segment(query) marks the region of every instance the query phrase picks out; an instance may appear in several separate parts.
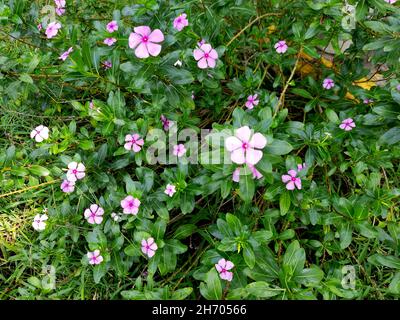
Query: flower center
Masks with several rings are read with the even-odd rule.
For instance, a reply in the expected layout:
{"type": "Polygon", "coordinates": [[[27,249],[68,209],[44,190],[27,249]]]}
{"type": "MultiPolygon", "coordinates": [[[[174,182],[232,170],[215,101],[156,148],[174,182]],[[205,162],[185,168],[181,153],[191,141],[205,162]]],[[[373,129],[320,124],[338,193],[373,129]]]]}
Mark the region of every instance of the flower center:
{"type": "Polygon", "coordinates": [[[244,142],[242,145],[242,149],[246,150],[248,147],[249,147],[247,142],[244,142]]]}
{"type": "Polygon", "coordinates": [[[143,36],[142,38],[142,42],[147,43],[149,39],[148,38],[147,36],[143,36]]]}
{"type": "Polygon", "coordinates": [[[227,270],[224,268],[222,268],[221,273],[225,273],[227,270]]]}
{"type": "Polygon", "coordinates": [[[72,172],[73,174],[77,174],[78,170],[77,172],[77,169],[73,169],[72,172]]]}
{"type": "Polygon", "coordinates": [[[295,182],[293,181],[296,181],[296,177],[292,177],[291,180],[291,181],[295,182]]]}
{"type": "Polygon", "coordinates": [[[133,207],[134,206],[133,202],[130,202],[129,205],[129,207],[133,207]]]}
{"type": "Polygon", "coordinates": [[[205,53],[204,55],[204,59],[205,57],[206,59],[209,58],[209,54],[207,53],[205,53]]]}

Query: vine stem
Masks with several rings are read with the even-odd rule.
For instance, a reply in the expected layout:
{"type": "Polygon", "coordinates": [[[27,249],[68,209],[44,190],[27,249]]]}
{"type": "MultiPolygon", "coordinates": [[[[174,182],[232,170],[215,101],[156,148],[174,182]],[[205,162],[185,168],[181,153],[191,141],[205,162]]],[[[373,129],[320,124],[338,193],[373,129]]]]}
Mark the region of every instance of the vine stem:
{"type": "Polygon", "coordinates": [[[282,14],[278,13],[266,13],[260,16],[259,16],[253,20],[249,23],[234,36],[226,45],[226,47],[229,47],[231,43],[237,39],[240,35],[255,23],[260,20],[266,17],[271,16],[279,16],[282,14]]]}
{"type": "Polygon", "coordinates": [[[40,187],[56,183],[60,181],[62,179],[58,179],[54,180],[43,183],[33,186],[28,187],[23,189],[13,191],[8,193],[2,194],[0,194],[0,198],[4,198],[12,195],[22,193],[29,190],[36,189],[40,187]]]}

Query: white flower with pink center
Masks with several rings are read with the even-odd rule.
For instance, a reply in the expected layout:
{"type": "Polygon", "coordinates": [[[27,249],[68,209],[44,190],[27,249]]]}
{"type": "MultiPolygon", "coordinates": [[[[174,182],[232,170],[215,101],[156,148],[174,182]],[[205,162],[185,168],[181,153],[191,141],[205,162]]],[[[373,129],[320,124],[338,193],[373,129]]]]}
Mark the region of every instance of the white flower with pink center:
{"type": "Polygon", "coordinates": [[[219,260],[217,264],[215,264],[216,270],[217,270],[219,274],[221,279],[229,281],[232,281],[233,276],[233,272],[229,271],[230,270],[234,267],[234,264],[230,261],[223,258],[219,260]]]}
{"type": "Polygon", "coordinates": [[[135,198],[134,197],[129,195],[121,201],[121,206],[123,209],[123,213],[126,214],[132,214],[137,215],[139,208],[141,203],[139,199],[135,198]]]}
{"type": "Polygon", "coordinates": [[[75,181],[62,180],[64,181],[61,184],[61,190],[66,193],[70,193],[74,191],[75,187],[75,181]]]}
{"type": "Polygon", "coordinates": [[[267,143],[267,139],[260,133],[256,133],[252,136],[251,130],[247,125],[235,130],[235,136],[228,137],[225,141],[225,147],[231,154],[231,161],[237,164],[242,164],[246,163],[252,165],[257,164],[261,159],[263,155],[262,151],[256,149],[263,149],[267,143]]]}
{"type": "Polygon", "coordinates": [[[135,152],[135,153],[140,151],[142,146],[144,145],[144,140],[139,136],[140,135],[136,133],[134,134],[129,134],[125,136],[125,141],[124,148],[127,150],[131,150],[135,152]]]}
{"type": "Polygon", "coordinates": [[[131,33],[129,37],[129,46],[131,49],[135,49],[135,55],[139,58],[148,58],[149,55],[154,56],[158,56],[161,51],[161,47],[160,42],[164,41],[164,36],[160,29],[151,30],[149,26],[140,26],[134,28],[134,33],[131,33]]]}
{"type": "Polygon", "coordinates": [[[42,231],[45,229],[46,225],[45,221],[48,220],[48,216],[45,214],[41,215],[39,214],[35,216],[32,224],[33,228],[37,231],[42,231]]]}
{"type": "Polygon", "coordinates": [[[93,265],[97,265],[101,263],[103,261],[103,257],[100,254],[100,250],[94,250],[93,252],[89,252],[87,253],[87,257],[89,261],[89,264],[93,265]]]}
{"type": "Polygon", "coordinates": [[[216,50],[212,48],[210,44],[203,44],[198,48],[194,49],[193,54],[195,60],[199,62],[197,63],[198,67],[202,69],[209,68],[214,68],[216,65],[216,61],[218,58],[218,54],[216,50]]]}
{"type": "Polygon", "coordinates": [[[296,188],[300,190],[302,187],[301,183],[301,179],[298,177],[297,176],[297,172],[294,170],[289,170],[287,175],[282,175],[282,177],[281,178],[283,183],[286,183],[286,189],[289,190],[293,190],[296,188]]]}
{"type": "Polygon", "coordinates": [[[83,179],[85,176],[85,167],[82,163],[72,162],[68,164],[67,179],[68,181],[72,181],[74,182],[78,180],[83,179]]]}
{"type": "Polygon", "coordinates": [[[339,125],[339,129],[340,128],[346,131],[351,131],[355,126],[356,128],[356,126],[352,118],[348,118],[344,120],[343,120],[341,124],[339,125]]]}
{"type": "Polygon", "coordinates": [[[151,237],[146,240],[144,238],[141,242],[141,248],[142,252],[150,258],[154,256],[155,252],[158,248],[157,244],[155,243],[154,238],[151,237]]]}
{"type": "Polygon", "coordinates": [[[84,211],[84,216],[86,220],[87,218],[88,223],[93,224],[101,224],[103,220],[104,209],[96,204],[92,204],[89,208],[84,211]]]}
{"type": "Polygon", "coordinates": [[[177,156],[178,157],[182,157],[186,152],[187,151],[184,145],[185,144],[178,144],[173,147],[173,155],[177,156]]]}
{"type": "Polygon", "coordinates": [[[175,185],[169,184],[168,183],[164,192],[166,194],[170,197],[172,197],[176,191],[176,189],[175,185]]]}
{"type": "Polygon", "coordinates": [[[33,140],[34,138],[36,142],[42,142],[43,140],[47,140],[49,136],[49,128],[42,125],[40,125],[33,130],[31,131],[30,136],[33,140]]]}
{"type": "Polygon", "coordinates": [[[288,48],[288,47],[286,43],[287,42],[283,40],[276,43],[274,47],[275,47],[277,53],[282,54],[286,52],[288,48]]]}

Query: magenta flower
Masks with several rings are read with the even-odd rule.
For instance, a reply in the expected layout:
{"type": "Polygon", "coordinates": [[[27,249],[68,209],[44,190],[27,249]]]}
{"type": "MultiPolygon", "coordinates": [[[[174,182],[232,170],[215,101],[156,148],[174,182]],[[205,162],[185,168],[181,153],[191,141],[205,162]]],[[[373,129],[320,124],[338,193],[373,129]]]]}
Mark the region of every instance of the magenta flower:
{"type": "Polygon", "coordinates": [[[68,181],[72,181],[74,182],[83,178],[84,178],[85,174],[85,167],[82,163],[72,162],[68,164],[67,179],[68,181]]]}
{"type": "Polygon", "coordinates": [[[115,38],[107,38],[102,42],[105,44],[109,46],[111,46],[118,40],[115,38]]]}
{"type": "Polygon", "coordinates": [[[175,185],[169,184],[168,183],[164,192],[166,194],[170,197],[172,197],[176,191],[176,189],[175,185]]]}
{"type": "Polygon", "coordinates": [[[33,140],[34,138],[36,142],[42,142],[43,140],[47,140],[49,136],[49,128],[42,125],[40,125],[33,130],[31,131],[30,136],[33,140]]]}
{"type": "Polygon", "coordinates": [[[103,261],[103,257],[100,254],[100,250],[94,250],[93,252],[89,252],[87,253],[87,257],[89,261],[89,263],[93,265],[97,265],[101,263],[103,261]]]}
{"type": "Polygon", "coordinates": [[[137,214],[141,203],[140,200],[129,195],[121,201],[121,206],[123,209],[123,213],[128,214],[132,214],[136,215],[137,214]]]}
{"type": "Polygon", "coordinates": [[[323,80],[323,88],[324,88],[328,90],[334,87],[334,85],[335,85],[333,80],[329,78],[327,78],[323,80]]]}
{"type": "Polygon", "coordinates": [[[346,131],[351,131],[355,126],[356,128],[356,126],[352,118],[348,118],[344,120],[343,120],[341,124],[339,125],[339,129],[340,128],[346,131]]]}
{"type": "Polygon", "coordinates": [[[230,270],[234,267],[234,264],[230,261],[223,258],[218,261],[218,262],[215,266],[219,274],[221,279],[229,281],[231,281],[233,277],[233,272],[227,271],[230,270]]]}
{"type": "Polygon", "coordinates": [[[283,40],[276,43],[274,47],[275,47],[277,53],[282,54],[286,52],[288,48],[288,47],[286,43],[287,42],[283,40]]]}
{"type": "Polygon", "coordinates": [[[99,206],[96,204],[92,204],[89,208],[84,211],[84,216],[86,220],[87,218],[88,223],[93,224],[101,224],[101,223],[103,220],[104,209],[99,206]]]}
{"type": "Polygon", "coordinates": [[[173,147],[173,155],[180,157],[182,157],[186,152],[187,151],[184,145],[182,144],[178,144],[173,147]]]}
{"type": "Polygon", "coordinates": [[[155,252],[158,248],[157,244],[155,243],[154,238],[151,237],[147,239],[147,242],[144,238],[141,242],[141,248],[142,252],[150,258],[154,256],[155,252]]]}
{"type": "Polygon", "coordinates": [[[139,134],[136,133],[132,135],[130,134],[129,134],[125,136],[125,141],[124,148],[127,150],[133,150],[135,153],[140,151],[142,146],[144,145],[144,140],[141,138],[140,138],[139,134]]]}
{"type": "Polygon", "coordinates": [[[132,50],[136,48],[135,55],[139,58],[148,58],[150,54],[152,56],[158,56],[161,50],[161,45],[156,43],[164,42],[164,36],[160,29],[156,29],[152,32],[149,26],[145,26],[134,27],[134,33],[131,33],[129,37],[129,46],[132,50]]]}
{"type": "Polygon", "coordinates": [[[173,22],[173,26],[176,30],[180,31],[189,24],[187,18],[186,19],[187,15],[184,13],[175,18],[173,22]]]}
{"type": "Polygon", "coordinates": [[[259,101],[260,100],[257,100],[258,95],[256,94],[252,95],[250,95],[247,97],[247,101],[246,101],[245,105],[248,109],[252,109],[256,106],[258,105],[259,101]]]}
{"type": "Polygon", "coordinates": [[[170,127],[171,127],[173,123],[163,115],[161,115],[160,119],[162,123],[164,131],[168,131],[170,127]]]}
{"type": "Polygon", "coordinates": [[[113,32],[118,30],[118,25],[116,21],[113,21],[109,22],[106,26],[106,28],[109,33],[113,33],[113,32]]]}
{"type": "Polygon", "coordinates": [[[61,7],[57,7],[55,10],[57,15],[60,16],[62,16],[65,12],[65,8],[61,7]]]}
{"type": "Polygon", "coordinates": [[[108,60],[106,61],[105,61],[102,63],[105,70],[110,69],[112,66],[112,62],[108,60]]]}
{"type": "Polygon", "coordinates": [[[231,154],[231,159],[234,163],[241,164],[248,163],[246,164],[254,165],[258,163],[261,159],[263,155],[262,151],[256,149],[262,149],[266,146],[267,142],[266,138],[260,133],[256,133],[252,136],[250,128],[247,125],[235,130],[235,136],[228,137],[225,141],[225,147],[231,154]]]}
{"type": "Polygon", "coordinates": [[[46,225],[46,222],[44,221],[48,220],[48,216],[45,214],[41,215],[39,214],[34,217],[34,220],[32,224],[33,228],[37,231],[41,231],[45,229],[46,225]]]}
{"type": "Polygon", "coordinates": [[[199,47],[201,48],[196,48],[193,52],[194,59],[199,62],[197,64],[199,68],[204,69],[209,67],[210,68],[214,68],[216,64],[216,59],[218,59],[218,54],[215,49],[212,48],[210,44],[203,44],[199,47]]]}
{"type": "Polygon", "coordinates": [[[299,172],[300,171],[304,169],[306,169],[306,163],[302,163],[304,164],[297,164],[297,168],[299,172]]]}
{"type": "Polygon", "coordinates": [[[64,8],[66,5],[66,1],[64,0],[54,0],[55,4],[57,8],[64,8]]]}
{"type": "Polygon", "coordinates": [[[289,190],[294,190],[296,186],[300,191],[301,187],[301,180],[299,177],[295,177],[297,176],[297,172],[294,170],[289,170],[288,173],[288,175],[282,175],[282,177],[281,178],[283,183],[286,183],[286,189],[289,190]]]}
{"type": "Polygon", "coordinates": [[[61,184],[61,190],[66,193],[70,193],[74,191],[75,185],[75,181],[62,180],[64,181],[61,184]]]}
{"type": "Polygon", "coordinates": [[[73,51],[73,47],[70,47],[69,49],[62,54],[62,55],[58,58],[64,61],[68,58],[69,54],[73,51]]]}
{"type": "Polygon", "coordinates": [[[61,24],[58,22],[52,22],[50,23],[49,23],[46,29],[45,33],[48,39],[52,38],[57,35],[58,31],[61,27],[61,24]]]}

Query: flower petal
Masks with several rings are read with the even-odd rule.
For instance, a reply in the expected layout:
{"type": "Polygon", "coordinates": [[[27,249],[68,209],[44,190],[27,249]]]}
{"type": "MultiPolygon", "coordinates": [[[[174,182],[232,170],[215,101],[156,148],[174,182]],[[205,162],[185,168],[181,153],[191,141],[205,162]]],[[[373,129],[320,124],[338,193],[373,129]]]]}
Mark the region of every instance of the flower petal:
{"type": "Polygon", "coordinates": [[[267,142],[266,138],[260,133],[255,133],[252,137],[249,143],[249,145],[253,148],[262,149],[266,146],[267,142]]]}
{"type": "Polygon", "coordinates": [[[225,148],[230,152],[231,152],[241,147],[242,145],[242,141],[240,141],[237,137],[233,136],[229,136],[231,137],[226,138],[225,143],[225,148]]]}
{"type": "Polygon", "coordinates": [[[263,155],[262,151],[251,148],[248,148],[246,151],[246,162],[252,165],[254,165],[258,163],[261,159],[263,155]]]}
{"type": "Polygon", "coordinates": [[[134,28],[134,32],[142,36],[149,36],[151,32],[151,31],[150,27],[146,26],[139,26],[134,28]]]}
{"type": "Polygon", "coordinates": [[[193,55],[196,61],[200,59],[204,56],[204,52],[203,51],[199,49],[196,49],[193,51],[193,55]]]}
{"type": "Polygon", "coordinates": [[[232,162],[236,163],[237,164],[244,164],[245,162],[245,155],[243,149],[240,148],[235,150],[231,153],[231,158],[232,162]]]}
{"type": "Polygon", "coordinates": [[[238,129],[237,129],[235,134],[237,138],[238,138],[243,142],[249,142],[250,137],[251,133],[251,131],[249,127],[248,126],[244,126],[238,129]]]}
{"type": "Polygon", "coordinates": [[[150,42],[147,44],[147,48],[150,55],[154,56],[158,56],[161,51],[161,45],[150,42]]]}
{"type": "Polygon", "coordinates": [[[201,58],[198,62],[197,64],[200,69],[204,69],[208,67],[207,60],[205,58],[201,58]]]}
{"type": "Polygon", "coordinates": [[[164,36],[161,30],[157,29],[155,29],[148,37],[150,42],[160,42],[164,41],[164,36]]]}
{"type": "Polygon", "coordinates": [[[135,50],[135,55],[139,58],[148,58],[149,56],[148,50],[146,44],[142,43],[141,42],[135,50]]]}

